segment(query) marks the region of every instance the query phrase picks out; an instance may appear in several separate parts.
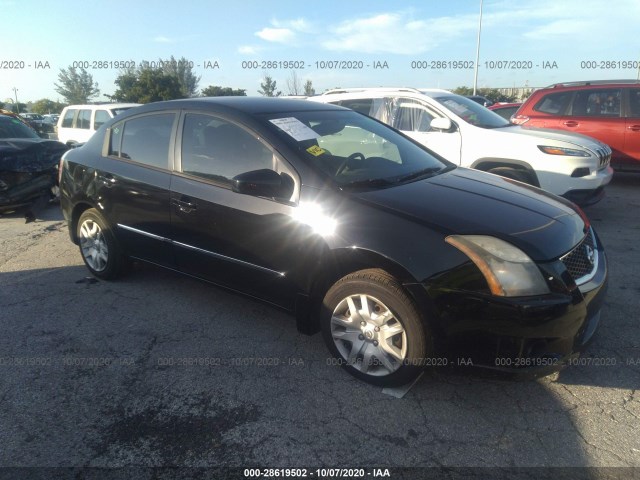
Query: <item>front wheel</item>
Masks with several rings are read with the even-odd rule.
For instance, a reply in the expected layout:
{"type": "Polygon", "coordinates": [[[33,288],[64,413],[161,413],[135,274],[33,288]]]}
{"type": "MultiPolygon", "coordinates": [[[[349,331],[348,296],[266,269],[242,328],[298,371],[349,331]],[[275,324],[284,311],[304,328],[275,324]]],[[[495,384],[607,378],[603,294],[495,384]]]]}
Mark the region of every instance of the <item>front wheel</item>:
{"type": "Polygon", "coordinates": [[[322,308],[322,331],[327,346],[337,360],[350,374],[369,383],[381,386],[398,386],[410,382],[422,371],[426,357],[432,355],[432,338],[415,304],[395,279],[384,271],[371,269],[355,272],[342,278],[331,287],[325,296],[322,308]]]}
{"type": "Polygon", "coordinates": [[[123,268],[124,259],[117,242],[110,228],[107,223],[96,209],[88,209],[82,213],[78,221],[77,228],[77,236],[79,243],[80,251],[85,264],[94,276],[104,279],[115,279],[121,272],[123,268]]]}

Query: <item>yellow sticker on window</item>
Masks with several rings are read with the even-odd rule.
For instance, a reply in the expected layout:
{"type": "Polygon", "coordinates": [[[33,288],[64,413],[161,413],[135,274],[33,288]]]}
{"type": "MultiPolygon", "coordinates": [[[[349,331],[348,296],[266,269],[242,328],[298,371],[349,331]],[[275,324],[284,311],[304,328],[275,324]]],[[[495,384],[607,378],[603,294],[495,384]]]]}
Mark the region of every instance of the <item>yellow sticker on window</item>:
{"type": "Polygon", "coordinates": [[[319,156],[325,153],[326,153],[326,151],[320,147],[316,145],[309,147],[306,151],[315,156],[319,156]]]}

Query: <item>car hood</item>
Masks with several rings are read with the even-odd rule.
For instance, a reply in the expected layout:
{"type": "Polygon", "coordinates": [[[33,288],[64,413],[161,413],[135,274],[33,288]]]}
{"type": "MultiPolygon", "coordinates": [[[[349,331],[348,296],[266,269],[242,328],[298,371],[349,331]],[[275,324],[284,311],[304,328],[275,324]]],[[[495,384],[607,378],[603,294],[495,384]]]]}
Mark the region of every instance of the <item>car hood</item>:
{"type": "Polygon", "coordinates": [[[536,138],[543,140],[559,142],[565,142],[578,147],[587,148],[593,151],[606,145],[591,137],[577,133],[560,131],[558,130],[542,128],[536,128],[517,125],[513,125],[503,128],[495,129],[495,131],[510,134],[524,135],[529,137],[536,138]]]}
{"type": "Polygon", "coordinates": [[[572,203],[536,188],[495,175],[463,168],[458,169],[427,179],[380,190],[353,193],[353,198],[374,207],[389,210],[440,231],[445,235],[454,234],[488,235],[498,237],[515,245],[536,261],[546,261],[555,259],[567,252],[582,240],[587,229],[586,219],[572,203]]]}
{"type": "Polygon", "coordinates": [[[0,139],[0,171],[11,172],[37,172],[47,170],[56,165],[62,154],[69,148],[60,142],[53,140],[34,138],[11,138],[9,139],[0,139]]]}

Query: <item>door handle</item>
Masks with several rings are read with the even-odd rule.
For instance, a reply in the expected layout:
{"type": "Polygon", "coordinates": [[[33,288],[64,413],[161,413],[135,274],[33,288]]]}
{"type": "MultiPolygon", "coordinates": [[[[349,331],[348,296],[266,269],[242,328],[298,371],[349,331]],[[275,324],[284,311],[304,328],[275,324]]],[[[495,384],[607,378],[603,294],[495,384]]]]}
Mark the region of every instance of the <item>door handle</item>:
{"type": "Polygon", "coordinates": [[[178,208],[181,212],[186,213],[191,213],[197,209],[197,203],[193,201],[187,197],[182,197],[179,199],[173,199],[172,204],[178,208]]]}
{"type": "Polygon", "coordinates": [[[570,120],[563,122],[563,124],[568,127],[575,127],[579,125],[579,122],[572,120],[570,120]]]}
{"type": "Polygon", "coordinates": [[[640,125],[636,124],[637,125],[630,125],[628,128],[629,130],[634,131],[640,131],[640,125]]]}

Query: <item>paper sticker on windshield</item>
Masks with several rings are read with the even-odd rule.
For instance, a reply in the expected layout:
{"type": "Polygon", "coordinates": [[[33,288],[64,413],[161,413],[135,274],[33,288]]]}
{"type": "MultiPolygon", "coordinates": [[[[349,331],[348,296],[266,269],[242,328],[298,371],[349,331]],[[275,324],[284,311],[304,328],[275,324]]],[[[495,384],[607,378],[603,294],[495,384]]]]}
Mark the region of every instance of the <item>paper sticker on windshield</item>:
{"type": "Polygon", "coordinates": [[[315,156],[319,156],[325,153],[326,153],[326,151],[320,147],[316,145],[315,145],[306,149],[307,152],[315,156]]]}
{"type": "Polygon", "coordinates": [[[321,136],[296,118],[292,117],[273,119],[269,121],[292,137],[297,141],[303,141],[318,138],[321,136]]]}

